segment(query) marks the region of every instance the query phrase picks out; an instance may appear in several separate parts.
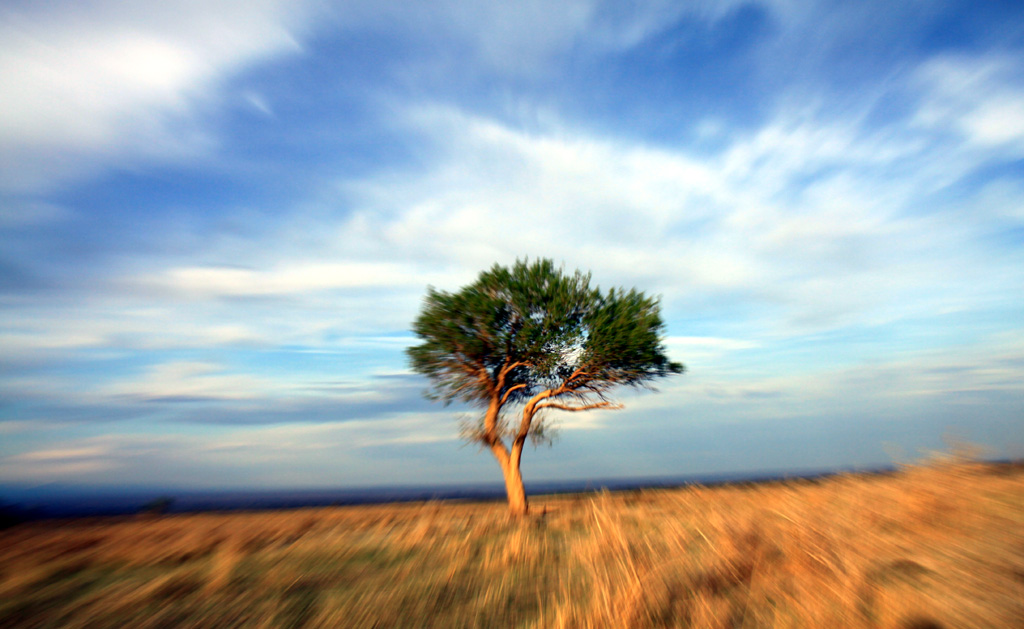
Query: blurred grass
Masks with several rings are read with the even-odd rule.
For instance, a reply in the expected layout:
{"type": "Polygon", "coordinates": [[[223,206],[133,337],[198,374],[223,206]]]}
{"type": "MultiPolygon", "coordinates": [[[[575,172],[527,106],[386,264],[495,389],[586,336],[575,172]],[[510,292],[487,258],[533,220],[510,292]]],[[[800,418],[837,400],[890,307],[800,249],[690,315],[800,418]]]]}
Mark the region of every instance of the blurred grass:
{"type": "Polygon", "coordinates": [[[23,524],[0,532],[0,627],[903,627],[1024,627],[1024,466],[981,464],[951,457],[881,476],[847,475],[818,480],[533,498],[534,516],[511,522],[502,503],[429,503],[265,512],[88,519],[23,524]]]}

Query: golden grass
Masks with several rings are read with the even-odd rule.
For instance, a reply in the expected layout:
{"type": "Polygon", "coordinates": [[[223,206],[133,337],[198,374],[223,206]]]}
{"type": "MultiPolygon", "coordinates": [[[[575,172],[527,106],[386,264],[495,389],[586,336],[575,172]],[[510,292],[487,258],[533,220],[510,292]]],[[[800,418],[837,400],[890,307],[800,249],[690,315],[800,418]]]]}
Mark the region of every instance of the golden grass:
{"type": "Polygon", "coordinates": [[[849,475],[820,480],[709,488],[699,487],[534,498],[531,518],[510,522],[501,503],[428,503],[268,512],[95,519],[26,524],[0,532],[0,627],[904,627],[1024,627],[1024,468],[948,460],[885,476],[849,475]]]}

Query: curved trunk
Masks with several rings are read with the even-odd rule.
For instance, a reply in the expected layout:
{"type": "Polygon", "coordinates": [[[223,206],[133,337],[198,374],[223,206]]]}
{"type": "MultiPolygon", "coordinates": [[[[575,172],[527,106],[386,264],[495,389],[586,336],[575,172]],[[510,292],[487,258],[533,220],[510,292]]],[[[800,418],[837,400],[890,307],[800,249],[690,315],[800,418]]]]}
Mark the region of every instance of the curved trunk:
{"type": "Polygon", "coordinates": [[[528,504],[520,471],[520,467],[523,439],[518,438],[512,443],[511,453],[498,435],[498,418],[504,400],[499,397],[500,386],[494,389],[489,407],[485,416],[484,425],[485,431],[483,441],[488,444],[503,473],[508,501],[510,514],[514,517],[525,516],[528,512],[528,504]]]}
{"type": "Polygon", "coordinates": [[[503,470],[510,513],[514,517],[524,516],[528,514],[528,503],[518,463],[503,470]]]}
{"type": "MultiPolygon", "coordinates": [[[[528,512],[528,503],[520,471],[520,456],[511,456],[504,445],[499,443],[492,444],[491,449],[503,472],[510,513],[513,517],[525,516],[528,512]]],[[[521,454],[521,450],[515,454],[521,454]]]]}

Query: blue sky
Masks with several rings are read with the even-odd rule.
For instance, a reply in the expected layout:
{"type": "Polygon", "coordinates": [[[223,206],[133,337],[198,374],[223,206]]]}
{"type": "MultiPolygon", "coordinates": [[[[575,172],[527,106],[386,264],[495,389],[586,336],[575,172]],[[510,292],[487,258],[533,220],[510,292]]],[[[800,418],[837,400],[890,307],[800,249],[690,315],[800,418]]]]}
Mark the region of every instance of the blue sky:
{"type": "Polygon", "coordinates": [[[598,285],[635,287],[662,296],[670,355],[690,369],[648,394],[623,393],[624,410],[563,416],[557,445],[524,454],[526,481],[888,464],[913,458],[952,435],[987,447],[990,457],[1024,456],[1024,9],[1018,2],[535,2],[93,1],[0,4],[0,484],[24,487],[50,483],[195,488],[318,487],[499,481],[494,460],[457,440],[457,419],[472,409],[434,405],[421,398],[427,383],[409,372],[403,352],[427,285],[454,291],[491,265],[539,255],[592,273],[598,285]]]}

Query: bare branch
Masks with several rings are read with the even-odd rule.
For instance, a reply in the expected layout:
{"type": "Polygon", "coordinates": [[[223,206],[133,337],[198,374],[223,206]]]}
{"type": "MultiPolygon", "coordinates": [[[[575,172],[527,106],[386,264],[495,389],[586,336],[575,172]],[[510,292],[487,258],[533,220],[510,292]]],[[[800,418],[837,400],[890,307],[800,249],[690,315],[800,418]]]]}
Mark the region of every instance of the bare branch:
{"type": "MultiPolygon", "coordinates": [[[[499,392],[504,388],[507,375],[517,367],[526,365],[526,363],[522,361],[518,361],[510,363],[510,359],[506,356],[505,363],[498,372],[495,381],[495,386],[494,390],[499,392]]],[[[518,385],[507,391],[500,404],[504,404],[508,397],[508,393],[519,388],[526,386],[527,385],[518,385]]]]}
{"type": "Polygon", "coordinates": [[[516,368],[522,366],[528,366],[528,363],[524,361],[517,361],[503,367],[501,373],[503,377],[516,368]]]}
{"type": "Polygon", "coordinates": [[[526,388],[527,385],[523,383],[512,386],[508,389],[502,398],[500,404],[504,405],[508,399],[511,393],[519,389],[526,388]]]}
{"type": "Polygon", "coordinates": [[[563,384],[563,386],[568,384],[574,380],[579,377],[589,376],[589,373],[580,369],[576,369],[570,376],[563,384]]]}
{"type": "Polygon", "coordinates": [[[541,404],[536,407],[539,410],[548,408],[573,412],[602,408],[619,410],[625,407],[621,404],[605,400],[583,406],[570,406],[553,402],[548,402],[541,404]]]}

